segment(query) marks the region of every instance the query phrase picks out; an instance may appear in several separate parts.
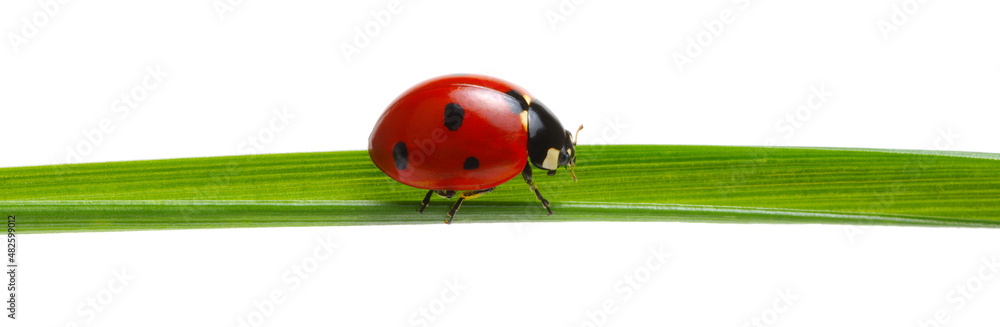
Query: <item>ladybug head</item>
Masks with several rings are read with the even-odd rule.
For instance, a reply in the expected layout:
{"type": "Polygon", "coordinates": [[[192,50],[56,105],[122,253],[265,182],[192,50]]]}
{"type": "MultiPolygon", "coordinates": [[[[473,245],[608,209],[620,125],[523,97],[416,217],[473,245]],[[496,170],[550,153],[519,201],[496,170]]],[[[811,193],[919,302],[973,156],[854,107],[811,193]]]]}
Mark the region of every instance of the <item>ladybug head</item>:
{"type": "MultiPolygon", "coordinates": [[[[569,168],[574,180],[576,179],[573,169],[576,162],[576,137],[569,131],[564,129],[558,119],[538,100],[533,100],[529,106],[528,113],[528,152],[531,163],[536,167],[547,170],[549,176],[555,175],[556,169],[562,166],[569,168]]],[[[576,133],[583,128],[582,124],[576,133]]]]}

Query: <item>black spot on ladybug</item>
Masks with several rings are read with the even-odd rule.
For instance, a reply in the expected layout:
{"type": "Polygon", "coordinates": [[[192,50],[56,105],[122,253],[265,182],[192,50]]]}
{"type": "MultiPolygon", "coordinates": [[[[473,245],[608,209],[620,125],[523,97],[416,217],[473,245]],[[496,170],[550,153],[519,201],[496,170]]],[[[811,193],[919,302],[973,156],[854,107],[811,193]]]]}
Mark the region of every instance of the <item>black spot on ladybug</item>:
{"type": "Polygon", "coordinates": [[[519,114],[523,111],[528,110],[529,106],[523,95],[517,91],[513,89],[505,93],[513,99],[508,98],[507,100],[510,106],[510,110],[515,114],[519,114]]]}
{"type": "Polygon", "coordinates": [[[461,106],[456,103],[450,103],[445,106],[444,115],[444,124],[448,129],[452,131],[456,131],[462,124],[464,118],[465,110],[461,106]]]}
{"type": "Polygon", "coordinates": [[[405,142],[398,142],[393,149],[393,155],[395,166],[400,170],[404,170],[407,168],[408,158],[408,152],[405,142]]]}
{"type": "Polygon", "coordinates": [[[477,158],[473,157],[467,157],[465,161],[463,167],[465,170],[469,170],[478,169],[479,167],[479,161],[477,158]]]}

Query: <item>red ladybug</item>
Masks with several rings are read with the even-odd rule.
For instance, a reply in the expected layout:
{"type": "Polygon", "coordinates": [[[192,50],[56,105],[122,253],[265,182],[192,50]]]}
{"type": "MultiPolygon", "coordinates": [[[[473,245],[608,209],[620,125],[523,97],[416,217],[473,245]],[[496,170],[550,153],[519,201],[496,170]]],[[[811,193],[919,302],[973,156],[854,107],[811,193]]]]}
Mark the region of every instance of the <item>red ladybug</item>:
{"type": "Polygon", "coordinates": [[[428,190],[418,211],[422,213],[434,193],[445,198],[452,198],[458,190],[464,191],[449,212],[446,224],[450,222],[464,200],[479,197],[520,173],[551,216],[549,202],[544,199],[532,180],[532,166],[545,170],[551,177],[559,166],[567,166],[576,181],[572,168],[576,162],[575,138],[544,105],[520,87],[493,77],[478,75],[450,75],[427,80],[409,89],[392,102],[378,120],[369,139],[369,154],[376,166],[391,178],[409,186],[428,190]]]}

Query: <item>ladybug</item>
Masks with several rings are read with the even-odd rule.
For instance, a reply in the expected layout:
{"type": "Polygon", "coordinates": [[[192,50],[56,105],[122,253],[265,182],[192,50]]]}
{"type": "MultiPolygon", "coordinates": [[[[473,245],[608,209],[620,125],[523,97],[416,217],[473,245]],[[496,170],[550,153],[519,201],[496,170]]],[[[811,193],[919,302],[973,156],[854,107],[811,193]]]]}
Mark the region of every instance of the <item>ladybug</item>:
{"type": "Polygon", "coordinates": [[[492,191],[497,186],[520,174],[550,215],[553,211],[532,180],[532,166],[546,171],[552,177],[560,166],[568,168],[575,182],[576,137],[566,130],[548,108],[522,88],[501,79],[480,75],[447,75],[427,80],[409,89],[392,102],[378,120],[369,139],[369,155],[376,166],[394,180],[413,187],[428,190],[418,210],[421,214],[429,204],[432,193],[449,199],[459,193],[458,199],[448,213],[445,222],[449,224],[464,201],[492,191]]]}

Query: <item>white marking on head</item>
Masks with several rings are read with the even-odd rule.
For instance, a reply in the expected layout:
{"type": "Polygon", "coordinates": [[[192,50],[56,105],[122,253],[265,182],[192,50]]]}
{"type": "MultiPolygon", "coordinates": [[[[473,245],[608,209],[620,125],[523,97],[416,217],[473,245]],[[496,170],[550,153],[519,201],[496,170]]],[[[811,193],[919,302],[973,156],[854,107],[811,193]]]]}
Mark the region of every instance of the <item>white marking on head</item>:
{"type": "Polygon", "coordinates": [[[524,98],[527,104],[530,105],[532,101],[532,100],[531,96],[527,95],[523,95],[524,98]]]}
{"type": "Polygon", "coordinates": [[[554,148],[549,148],[547,154],[542,164],[542,168],[549,170],[554,170],[558,168],[559,150],[554,148]]]}

